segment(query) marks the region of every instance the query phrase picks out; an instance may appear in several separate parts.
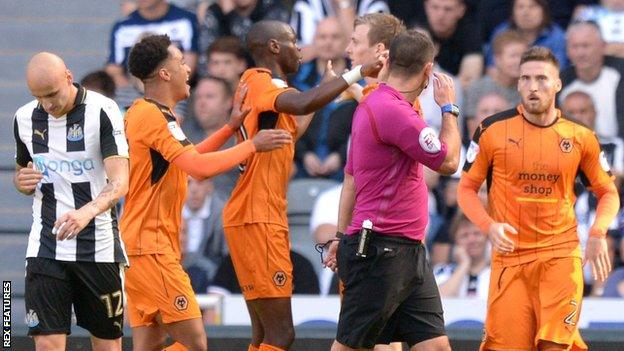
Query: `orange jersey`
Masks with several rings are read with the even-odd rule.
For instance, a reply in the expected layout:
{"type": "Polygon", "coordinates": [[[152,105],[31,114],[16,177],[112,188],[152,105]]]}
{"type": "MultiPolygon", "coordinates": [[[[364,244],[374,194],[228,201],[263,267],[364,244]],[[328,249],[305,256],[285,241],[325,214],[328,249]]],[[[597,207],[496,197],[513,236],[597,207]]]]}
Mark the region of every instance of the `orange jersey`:
{"type": "Polygon", "coordinates": [[[173,164],[173,160],[187,150],[192,149],[193,145],[188,141],[179,126],[175,115],[166,107],[151,100],[139,99],[128,110],[125,117],[125,128],[130,150],[129,192],[126,196],[123,215],[121,221],[121,233],[128,255],[165,254],[180,255],[179,235],[182,207],[186,196],[187,186],[187,174],[173,164]]]}
{"type": "MultiPolygon", "coordinates": [[[[288,224],[286,216],[286,193],[294,156],[294,142],[269,152],[255,153],[239,166],[241,174],[229,200],[223,211],[224,226],[236,226],[253,223],[271,223],[287,228],[288,224]]],[[[260,129],[282,129],[291,133],[295,139],[297,131],[297,123],[294,116],[284,113],[278,113],[275,108],[275,101],[280,94],[290,89],[281,79],[273,79],[270,71],[262,68],[252,68],[244,72],[239,86],[246,85],[248,89],[243,109],[252,109],[246,117],[237,135],[238,142],[253,138],[260,129]]]]}
{"type": "Polygon", "coordinates": [[[574,192],[575,180],[578,174],[589,189],[597,189],[608,185],[612,180],[608,164],[601,151],[597,138],[591,130],[561,117],[560,110],[555,122],[549,126],[541,127],[528,122],[522,115],[523,108],[518,108],[502,112],[484,120],[477,130],[467,152],[463,175],[469,181],[478,185],[487,180],[488,192],[488,212],[494,221],[508,223],[518,230],[518,235],[507,234],[515,243],[515,252],[504,255],[493,251],[492,266],[510,266],[530,262],[538,258],[580,257],[579,239],[576,230],[577,226],[574,209],[576,198],[574,192]]]}

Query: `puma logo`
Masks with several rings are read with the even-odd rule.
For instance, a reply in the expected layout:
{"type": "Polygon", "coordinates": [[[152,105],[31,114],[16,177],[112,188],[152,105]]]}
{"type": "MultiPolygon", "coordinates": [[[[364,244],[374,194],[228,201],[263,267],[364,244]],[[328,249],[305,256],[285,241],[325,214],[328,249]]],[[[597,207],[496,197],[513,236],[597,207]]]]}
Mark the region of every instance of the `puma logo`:
{"type": "Polygon", "coordinates": [[[518,147],[520,147],[520,144],[519,146],[521,139],[517,140],[517,141],[511,138],[508,138],[508,141],[514,144],[518,147]]]}
{"type": "Polygon", "coordinates": [[[35,129],[33,133],[34,134],[40,136],[42,140],[45,140],[45,132],[48,130],[46,129],[42,130],[44,131],[40,131],[37,129],[35,129]]]}

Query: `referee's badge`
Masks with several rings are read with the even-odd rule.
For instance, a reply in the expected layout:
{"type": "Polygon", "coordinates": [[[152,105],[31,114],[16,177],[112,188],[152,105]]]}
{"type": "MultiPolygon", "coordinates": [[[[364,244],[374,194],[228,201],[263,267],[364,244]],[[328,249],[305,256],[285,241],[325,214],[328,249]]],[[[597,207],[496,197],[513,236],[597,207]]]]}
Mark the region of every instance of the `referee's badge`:
{"type": "Polygon", "coordinates": [[[78,124],[74,124],[73,126],[69,128],[67,135],[67,140],[70,141],[74,142],[82,140],[84,138],[83,131],[80,125],[78,124]]]}
{"type": "Polygon", "coordinates": [[[419,138],[419,142],[421,147],[425,152],[430,153],[436,153],[440,152],[441,148],[441,143],[436,132],[432,127],[426,127],[420,131],[419,138]]]}

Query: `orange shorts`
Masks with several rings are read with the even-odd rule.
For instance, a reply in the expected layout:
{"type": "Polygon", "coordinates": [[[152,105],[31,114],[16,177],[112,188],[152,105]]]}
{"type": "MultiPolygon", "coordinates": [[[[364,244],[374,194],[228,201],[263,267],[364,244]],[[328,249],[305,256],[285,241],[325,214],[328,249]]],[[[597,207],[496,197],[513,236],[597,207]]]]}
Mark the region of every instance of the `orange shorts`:
{"type": "Polygon", "coordinates": [[[125,286],[130,327],[148,326],[157,323],[155,319],[159,313],[163,323],[167,324],[195,318],[201,318],[201,313],[194,294],[189,277],[183,269],[177,257],[163,254],[154,254],[150,255],[129,256],[130,267],[125,273],[125,286]]]}
{"type": "Polygon", "coordinates": [[[290,257],[290,246],[288,230],[278,225],[263,223],[255,223],[232,227],[225,227],[224,230],[234,268],[245,300],[251,300],[262,298],[291,297],[293,288],[292,263],[290,257]]]}
{"type": "Polygon", "coordinates": [[[488,301],[488,309],[485,326],[485,334],[480,350],[536,350],[539,340],[549,341],[569,346],[568,350],[588,350],[580,335],[577,324],[580,315],[583,289],[583,279],[580,258],[570,257],[566,258],[551,258],[509,267],[493,267],[491,271],[488,301]]]}

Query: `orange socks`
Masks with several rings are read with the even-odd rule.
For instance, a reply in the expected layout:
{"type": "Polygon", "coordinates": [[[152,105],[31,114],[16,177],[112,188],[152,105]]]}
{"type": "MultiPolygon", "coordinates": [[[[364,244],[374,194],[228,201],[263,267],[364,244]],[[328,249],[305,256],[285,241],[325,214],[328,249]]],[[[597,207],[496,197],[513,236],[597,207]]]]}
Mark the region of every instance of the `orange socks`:
{"type": "Polygon", "coordinates": [[[275,346],[270,345],[268,344],[262,343],[259,348],[258,351],[287,351],[275,346]]]}
{"type": "Polygon", "coordinates": [[[187,347],[186,349],[182,344],[176,342],[176,343],[173,344],[163,349],[163,351],[187,351],[187,347]]]}

